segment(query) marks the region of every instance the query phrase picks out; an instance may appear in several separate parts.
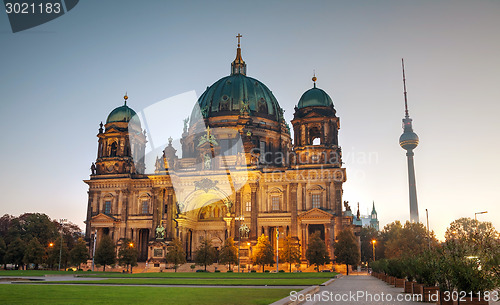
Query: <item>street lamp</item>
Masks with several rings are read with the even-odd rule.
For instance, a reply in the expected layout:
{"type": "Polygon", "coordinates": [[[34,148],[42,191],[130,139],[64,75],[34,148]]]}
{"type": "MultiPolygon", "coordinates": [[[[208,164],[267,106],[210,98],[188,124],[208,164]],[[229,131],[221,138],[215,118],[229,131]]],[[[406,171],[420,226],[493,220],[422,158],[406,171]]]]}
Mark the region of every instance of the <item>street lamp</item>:
{"type": "Polygon", "coordinates": [[[276,271],[278,274],[279,270],[279,229],[277,226],[276,231],[276,259],[277,267],[276,271]]]}
{"type": "Polygon", "coordinates": [[[92,261],[92,271],[94,271],[95,262],[94,260],[96,248],[97,236],[97,229],[96,229],[94,234],[93,243],[92,261]]]}
{"type": "Polygon", "coordinates": [[[61,228],[61,232],[60,247],[60,251],[59,262],[58,271],[60,271],[61,263],[62,252],[63,236],[63,229],[62,225],[68,220],[66,219],[60,219],[61,228]]]}
{"type": "MultiPolygon", "coordinates": [[[[238,249],[238,266],[237,271],[239,274],[240,270],[240,257],[241,239],[241,235],[243,228],[243,224],[241,224],[239,228],[239,232],[238,249]]],[[[236,220],[240,221],[244,221],[244,216],[242,215],[238,216],[240,217],[235,217],[235,222],[236,220]]]]}
{"type": "Polygon", "coordinates": [[[370,242],[372,243],[373,255],[373,261],[375,261],[375,246],[377,241],[374,239],[370,242]]]}
{"type": "Polygon", "coordinates": [[[475,215],[475,221],[477,221],[477,215],[479,214],[483,214],[488,213],[488,211],[485,211],[481,212],[476,212],[475,215]]]}
{"type": "Polygon", "coordinates": [[[426,213],[427,225],[427,233],[428,241],[428,245],[429,251],[431,247],[430,242],[430,237],[429,222],[428,209],[426,209],[426,213]]]}

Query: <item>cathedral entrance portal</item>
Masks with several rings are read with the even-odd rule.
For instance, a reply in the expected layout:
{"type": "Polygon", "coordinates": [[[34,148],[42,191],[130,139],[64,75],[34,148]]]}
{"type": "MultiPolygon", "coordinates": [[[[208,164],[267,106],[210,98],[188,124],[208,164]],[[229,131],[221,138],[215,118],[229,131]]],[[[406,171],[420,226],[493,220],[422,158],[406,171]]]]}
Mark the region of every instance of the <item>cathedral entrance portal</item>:
{"type": "Polygon", "coordinates": [[[148,257],[148,245],[149,233],[149,229],[140,229],[139,232],[138,252],[138,260],[139,262],[146,261],[148,257]]]}
{"type": "Polygon", "coordinates": [[[320,232],[320,237],[324,242],[325,238],[325,229],[323,224],[311,224],[307,227],[309,227],[309,236],[313,234],[318,231],[320,232]]]}

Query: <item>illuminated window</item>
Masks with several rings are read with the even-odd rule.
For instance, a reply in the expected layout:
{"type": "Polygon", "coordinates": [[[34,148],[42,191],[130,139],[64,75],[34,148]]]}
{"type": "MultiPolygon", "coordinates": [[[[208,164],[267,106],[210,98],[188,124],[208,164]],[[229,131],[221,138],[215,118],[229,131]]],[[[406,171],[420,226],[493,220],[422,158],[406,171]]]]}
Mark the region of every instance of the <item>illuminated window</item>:
{"type": "Polygon", "coordinates": [[[246,202],[245,209],[246,212],[251,212],[251,202],[246,202]]]}
{"type": "Polygon", "coordinates": [[[312,207],[315,208],[320,208],[321,206],[321,195],[319,194],[312,194],[312,207]]]}
{"type": "Polygon", "coordinates": [[[277,211],[280,210],[280,197],[278,196],[273,196],[272,198],[271,196],[272,209],[273,211],[277,211]]]}
{"type": "Polygon", "coordinates": [[[148,214],[149,212],[149,208],[148,201],[142,201],[141,208],[141,213],[144,214],[148,214]]]}
{"type": "Polygon", "coordinates": [[[105,205],[104,212],[106,214],[111,214],[111,201],[105,201],[105,205]]]}

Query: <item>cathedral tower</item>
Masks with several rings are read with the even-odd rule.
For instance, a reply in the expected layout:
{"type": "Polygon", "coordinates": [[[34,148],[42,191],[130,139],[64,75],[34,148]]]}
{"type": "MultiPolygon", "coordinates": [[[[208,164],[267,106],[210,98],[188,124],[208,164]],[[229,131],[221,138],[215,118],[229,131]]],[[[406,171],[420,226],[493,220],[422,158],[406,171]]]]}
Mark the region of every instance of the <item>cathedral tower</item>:
{"type": "Polygon", "coordinates": [[[145,135],[141,128],[141,124],[134,110],[133,110],[126,105],[128,96],[124,95],[124,105],[114,109],[109,115],[103,129],[103,123],[100,124],[98,139],[98,153],[96,161],[92,166],[92,176],[107,175],[118,175],[143,174],[145,169],[144,158],[146,139],[145,135]]]}

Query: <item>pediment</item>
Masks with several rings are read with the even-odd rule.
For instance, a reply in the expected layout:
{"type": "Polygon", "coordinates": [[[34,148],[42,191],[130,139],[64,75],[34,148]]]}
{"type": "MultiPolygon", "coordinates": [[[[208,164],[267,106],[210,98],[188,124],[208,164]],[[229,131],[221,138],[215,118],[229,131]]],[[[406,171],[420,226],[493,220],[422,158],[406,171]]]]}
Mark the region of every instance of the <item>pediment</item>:
{"type": "Polygon", "coordinates": [[[325,115],[314,110],[311,110],[310,112],[306,114],[303,118],[317,118],[321,117],[321,118],[325,116],[325,115]]]}
{"type": "Polygon", "coordinates": [[[114,222],[118,222],[120,221],[115,218],[110,216],[102,213],[99,213],[99,214],[91,218],[91,222],[95,224],[96,223],[105,223],[114,222]]]}
{"type": "Polygon", "coordinates": [[[330,219],[333,218],[333,215],[327,212],[317,208],[314,208],[310,210],[303,213],[298,216],[298,218],[302,220],[307,219],[311,219],[326,218],[330,219]]]}

